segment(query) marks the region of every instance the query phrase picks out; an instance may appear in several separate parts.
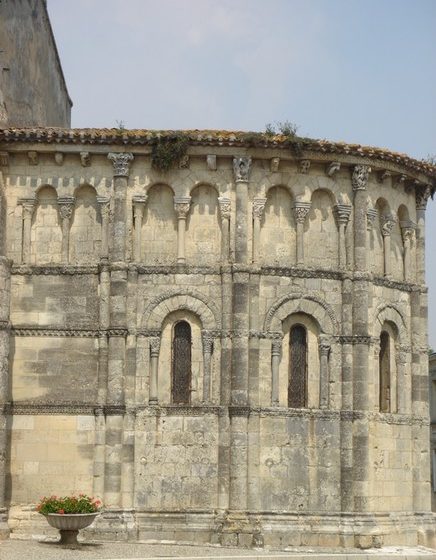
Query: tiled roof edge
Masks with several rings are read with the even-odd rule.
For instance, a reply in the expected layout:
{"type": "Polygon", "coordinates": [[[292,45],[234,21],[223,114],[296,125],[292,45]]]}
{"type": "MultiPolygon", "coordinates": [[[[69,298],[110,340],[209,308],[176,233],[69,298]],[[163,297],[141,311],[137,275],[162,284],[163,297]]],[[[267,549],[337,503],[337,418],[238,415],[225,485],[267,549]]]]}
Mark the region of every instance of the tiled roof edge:
{"type": "Polygon", "coordinates": [[[180,136],[187,137],[191,145],[215,146],[224,147],[262,147],[266,148],[291,149],[297,158],[300,152],[319,152],[327,154],[340,154],[380,159],[396,163],[425,174],[436,180],[436,166],[422,160],[417,160],[404,154],[391,151],[387,149],[332,141],[281,135],[271,135],[259,132],[204,130],[161,130],[104,128],[68,129],[49,127],[42,128],[14,128],[0,129],[0,142],[19,142],[59,144],[116,144],[128,146],[153,144],[156,140],[176,138],[180,136]]]}

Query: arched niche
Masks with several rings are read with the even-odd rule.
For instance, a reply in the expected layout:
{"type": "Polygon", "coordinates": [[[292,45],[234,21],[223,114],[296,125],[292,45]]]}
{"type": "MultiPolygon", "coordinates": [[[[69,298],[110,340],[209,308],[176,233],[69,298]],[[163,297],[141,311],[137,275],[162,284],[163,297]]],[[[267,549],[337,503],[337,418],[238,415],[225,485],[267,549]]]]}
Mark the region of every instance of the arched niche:
{"type": "Polygon", "coordinates": [[[142,227],[142,243],[141,247],[142,253],[142,262],[149,265],[155,265],[174,264],[177,259],[177,226],[176,217],[174,209],[174,192],[169,186],[162,184],[152,185],[146,194],[148,195],[142,227]]]}
{"type": "Polygon", "coordinates": [[[101,238],[102,234],[101,219],[98,207],[95,189],[91,186],[87,185],[82,185],[75,191],[75,206],[70,230],[69,249],[69,263],[78,264],[95,262],[99,258],[101,250],[101,238]]]}
{"type": "Polygon", "coordinates": [[[60,263],[62,258],[62,231],[58,211],[57,192],[52,186],[42,186],[38,191],[36,197],[36,208],[33,214],[31,233],[31,263],[37,264],[60,263]]]}
{"type": "Polygon", "coordinates": [[[384,256],[384,244],[382,232],[382,226],[386,219],[392,214],[388,203],[386,199],[379,197],[375,205],[376,214],[372,231],[372,236],[371,240],[372,252],[369,259],[370,269],[376,276],[383,276],[384,274],[385,261],[384,256]]]}
{"type": "Polygon", "coordinates": [[[186,224],[185,249],[186,259],[189,264],[212,265],[220,261],[221,245],[221,233],[219,215],[218,194],[215,188],[207,184],[202,184],[195,187],[191,192],[191,203],[186,224]]]}
{"type": "Polygon", "coordinates": [[[273,266],[287,266],[295,264],[296,246],[296,242],[295,221],[293,213],[293,203],[292,196],[289,190],[282,186],[272,186],[267,193],[267,199],[261,224],[260,236],[259,261],[261,264],[273,266]]]}
{"type": "Polygon", "coordinates": [[[304,244],[305,265],[318,268],[338,268],[338,252],[339,234],[334,214],[335,198],[331,191],[324,189],[317,189],[312,193],[310,211],[305,221],[304,244]]]}

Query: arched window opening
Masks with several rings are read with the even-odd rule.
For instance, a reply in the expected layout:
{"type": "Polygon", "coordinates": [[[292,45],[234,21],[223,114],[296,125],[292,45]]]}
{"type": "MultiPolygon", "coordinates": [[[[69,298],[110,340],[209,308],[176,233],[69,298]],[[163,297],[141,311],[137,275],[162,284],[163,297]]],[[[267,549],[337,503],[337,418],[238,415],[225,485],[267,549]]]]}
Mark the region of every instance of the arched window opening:
{"type": "Polygon", "coordinates": [[[380,337],[379,371],[379,410],[382,412],[389,412],[390,410],[391,377],[390,366],[390,338],[388,332],[382,330],[380,337]]]}
{"type": "Polygon", "coordinates": [[[290,358],[289,373],[288,398],[288,406],[294,408],[301,408],[307,406],[307,333],[305,328],[301,325],[294,325],[290,331],[289,354],[290,358]]]}
{"type": "Polygon", "coordinates": [[[172,350],[172,400],[173,404],[189,404],[190,400],[191,386],[191,328],[188,322],[184,321],[177,322],[174,328],[172,350]]]}

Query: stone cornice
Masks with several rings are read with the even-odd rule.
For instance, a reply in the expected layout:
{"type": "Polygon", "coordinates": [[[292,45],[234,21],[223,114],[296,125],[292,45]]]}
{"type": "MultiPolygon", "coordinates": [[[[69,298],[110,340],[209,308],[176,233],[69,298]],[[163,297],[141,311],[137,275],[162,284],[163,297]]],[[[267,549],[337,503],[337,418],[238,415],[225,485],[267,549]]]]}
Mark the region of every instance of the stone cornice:
{"type": "Polygon", "coordinates": [[[192,130],[176,131],[133,130],[105,129],[72,129],[50,128],[12,128],[0,130],[0,142],[6,143],[45,144],[55,144],[57,148],[64,144],[82,145],[147,146],[151,146],[157,138],[169,138],[182,135],[187,138],[191,146],[203,146],[289,149],[298,146],[299,151],[303,151],[306,155],[318,153],[328,156],[326,160],[340,154],[353,157],[362,163],[364,159],[371,161],[380,161],[381,166],[386,162],[390,162],[415,172],[421,173],[436,180],[436,167],[425,162],[417,160],[405,155],[381,148],[306,138],[292,137],[281,135],[270,135],[263,133],[235,131],[192,130]]]}
{"type": "Polygon", "coordinates": [[[93,265],[61,265],[63,264],[55,265],[16,265],[12,265],[12,274],[21,275],[96,275],[99,271],[99,267],[97,264],[93,265]]]}

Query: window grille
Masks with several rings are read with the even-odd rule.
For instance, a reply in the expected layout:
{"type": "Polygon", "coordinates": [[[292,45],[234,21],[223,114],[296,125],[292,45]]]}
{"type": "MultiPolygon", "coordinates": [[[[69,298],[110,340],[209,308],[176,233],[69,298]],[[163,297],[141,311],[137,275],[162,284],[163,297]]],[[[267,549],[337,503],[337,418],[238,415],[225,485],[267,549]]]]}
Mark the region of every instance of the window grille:
{"type": "Polygon", "coordinates": [[[191,384],[191,326],[185,321],[180,321],[175,325],[174,329],[172,351],[172,402],[175,404],[189,404],[190,400],[191,384]]]}
{"type": "Polygon", "coordinates": [[[290,331],[290,346],[289,350],[290,358],[289,374],[288,397],[288,407],[301,408],[307,406],[307,336],[306,329],[301,325],[294,325],[290,331]]]}
{"type": "Polygon", "coordinates": [[[390,412],[390,335],[385,331],[383,331],[380,336],[379,372],[379,408],[381,412],[390,412]]]}

